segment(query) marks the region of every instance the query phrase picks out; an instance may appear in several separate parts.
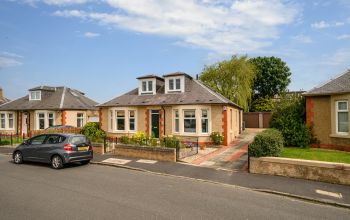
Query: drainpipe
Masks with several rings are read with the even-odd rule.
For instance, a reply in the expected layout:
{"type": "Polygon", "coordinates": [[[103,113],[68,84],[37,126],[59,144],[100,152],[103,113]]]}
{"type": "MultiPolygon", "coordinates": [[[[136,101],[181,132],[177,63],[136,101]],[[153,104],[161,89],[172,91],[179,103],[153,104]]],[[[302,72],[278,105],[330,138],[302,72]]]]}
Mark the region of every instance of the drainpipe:
{"type": "Polygon", "coordinates": [[[163,135],[165,138],[166,130],[166,122],[165,124],[166,120],[166,116],[165,118],[166,115],[164,106],[161,106],[161,107],[163,111],[163,135]]]}
{"type": "Polygon", "coordinates": [[[17,124],[16,134],[19,135],[19,112],[17,109],[17,114],[16,118],[17,124]]]}

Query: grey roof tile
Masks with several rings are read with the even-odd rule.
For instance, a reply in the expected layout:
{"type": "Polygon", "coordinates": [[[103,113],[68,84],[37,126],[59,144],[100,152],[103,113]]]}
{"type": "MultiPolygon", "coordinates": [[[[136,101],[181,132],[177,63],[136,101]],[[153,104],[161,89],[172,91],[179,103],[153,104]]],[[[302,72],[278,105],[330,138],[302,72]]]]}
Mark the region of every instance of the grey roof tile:
{"type": "MultiPolygon", "coordinates": [[[[1,105],[0,106],[0,110],[58,110],[62,109],[83,110],[92,110],[97,108],[95,107],[98,103],[92,100],[87,97],[82,93],[77,90],[72,89],[64,87],[48,87],[51,88],[56,88],[42,91],[42,100],[29,100],[29,95],[20,98],[1,105]]],[[[28,91],[36,90],[33,88],[28,91]]],[[[34,87],[39,88],[41,87],[34,87]]]]}
{"type": "Polygon", "coordinates": [[[326,95],[348,93],[350,92],[350,70],[347,70],[347,71],[331,80],[318,86],[302,94],[305,96],[309,96],[326,95]]]}

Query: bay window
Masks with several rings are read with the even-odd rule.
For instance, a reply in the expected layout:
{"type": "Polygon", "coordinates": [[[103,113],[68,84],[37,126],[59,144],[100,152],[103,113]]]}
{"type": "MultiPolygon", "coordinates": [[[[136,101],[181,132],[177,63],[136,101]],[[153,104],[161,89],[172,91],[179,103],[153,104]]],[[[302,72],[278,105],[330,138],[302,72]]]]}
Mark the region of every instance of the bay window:
{"type": "Polygon", "coordinates": [[[202,126],[201,130],[202,128],[201,132],[204,133],[208,133],[208,110],[201,110],[201,128],[202,126]]]}
{"type": "Polygon", "coordinates": [[[40,130],[43,129],[50,127],[55,125],[55,113],[53,112],[41,111],[36,113],[36,129],[40,130]]]}
{"type": "Polygon", "coordinates": [[[5,117],[5,113],[1,113],[0,116],[0,127],[1,129],[5,129],[5,124],[6,120],[5,117]]]}
{"type": "Polygon", "coordinates": [[[83,127],[84,119],[84,114],[82,113],[77,113],[77,126],[78,128],[83,127]]]}
{"type": "Polygon", "coordinates": [[[179,119],[180,121],[179,116],[179,112],[180,111],[176,110],[174,112],[174,131],[178,133],[179,131],[179,126],[180,128],[179,123],[179,119]]]}
{"type": "Polygon", "coordinates": [[[342,134],[348,134],[349,130],[349,126],[348,111],[348,101],[337,101],[336,104],[336,129],[337,133],[342,134]]]}
{"type": "Polygon", "coordinates": [[[9,129],[13,129],[14,127],[14,120],[13,115],[14,117],[13,113],[9,113],[8,116],[8,127],[9,129]]]}
{"type": "Polygon", "coordinates": [[[130,110],[129,113],[129,130],[131,131],[135,131],[135,112],[134,110],[130,110]]]}
{"type": "Polygon", "coordinates": [[[43,113],[38,113],[38,128],[41,129],[45,129],[45,114],[43,113]]]}
{"type": "Polygon", "coordinates": [[[196,133],[196,111],[194,110],[184,110],[184,132],[191,133],[196,133]]]}
{"type": "Polygon", "coordinates": [[[117,110],[116,113],[116,124],[117,124],[116,128],[118,128],[115,130],[124,131],[125,129],[125,111],[123,110],[117,110]]]}

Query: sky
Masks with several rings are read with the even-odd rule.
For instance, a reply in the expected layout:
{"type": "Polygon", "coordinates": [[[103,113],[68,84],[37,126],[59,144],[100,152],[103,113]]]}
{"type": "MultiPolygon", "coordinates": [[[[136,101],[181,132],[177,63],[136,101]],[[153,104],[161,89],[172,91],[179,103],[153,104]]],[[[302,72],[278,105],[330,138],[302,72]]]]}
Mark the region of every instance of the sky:
{"type": "Polygon", "coordinates": [[[178,71],[185,72],[193,76],[200,74],[204,67],[229,58],[234,55],[245,55],[249,57],[264,56],[276,56],[286,62],[292,73],[289,90],[307,90],[342,73],[350,68],[350,0],[245,0],[112,0],[0,0],[0,84],[7,98],[14,99],[27,95],[27,90],[38,85],[65,86],[83,91],[89,97],[99,102],[107,101],[138,86],[136,77],[147,74],[161,75],[178,71]]]}

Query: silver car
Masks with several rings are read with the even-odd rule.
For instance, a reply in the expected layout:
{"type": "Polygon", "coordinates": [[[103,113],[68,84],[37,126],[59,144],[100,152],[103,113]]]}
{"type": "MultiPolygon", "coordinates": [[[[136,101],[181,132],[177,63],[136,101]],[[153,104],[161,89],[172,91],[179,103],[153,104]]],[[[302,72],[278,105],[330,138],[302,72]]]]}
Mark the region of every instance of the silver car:
{"type": "Polygon", "coordinates": [[[13,152],[13,159],[15,164],[20,164],[26,161],[38,162],[47,163],[51,164],[52,168],[57,169],[61,169],[64,165],[68,163],[79,162],[82,164],[88,164],[93,157],[93,151],[92,146],[90,142],[84,135],[76,134],[43,134],[31,138],[25,141],[21,145],[17,146],[13,152]]]}

